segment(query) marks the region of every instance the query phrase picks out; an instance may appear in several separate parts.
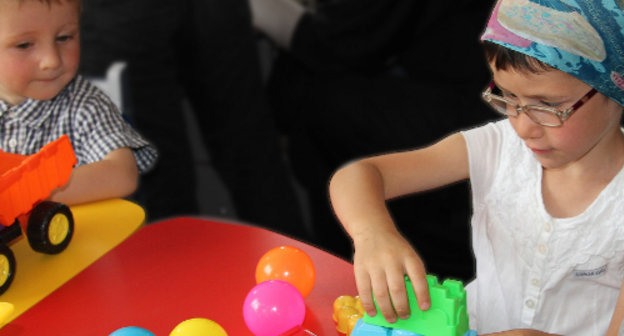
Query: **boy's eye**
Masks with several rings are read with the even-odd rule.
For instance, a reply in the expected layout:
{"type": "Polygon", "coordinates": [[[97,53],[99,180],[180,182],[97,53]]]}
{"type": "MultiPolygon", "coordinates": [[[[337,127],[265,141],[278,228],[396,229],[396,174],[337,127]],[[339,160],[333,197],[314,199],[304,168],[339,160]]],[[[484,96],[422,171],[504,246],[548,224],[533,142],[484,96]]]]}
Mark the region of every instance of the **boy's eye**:
{"type": "Polygon", "coordinates": [[[15,47],[19,49],[25,49],[23,50],[27,49],[32,46],[32,43],[28,42],[21,42],[23,43],[18,43],[15,47]]]}
{"type": "Polygon", "coordinates": [[[57,41],[62,42],[63,42],[73,39],[73,35],[61,35],[56,38],[57,41]]]}

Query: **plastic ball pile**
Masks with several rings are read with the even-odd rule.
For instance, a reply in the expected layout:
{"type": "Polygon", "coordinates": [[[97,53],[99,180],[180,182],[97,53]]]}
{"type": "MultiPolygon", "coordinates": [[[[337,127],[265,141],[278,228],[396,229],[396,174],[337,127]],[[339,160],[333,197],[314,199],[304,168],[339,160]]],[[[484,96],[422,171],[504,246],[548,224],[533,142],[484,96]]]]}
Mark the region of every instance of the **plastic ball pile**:
{"type": "Polygon", "coordinates": [[[280,246],[270,250],[262,256],[256,267],[256,285],[250,290],[243,304],[243,314],[246,325],[255,336],[277,336],[301,327],[305,318],[305,304],[304,299],[313,288],[316,276],[314,265],[309,256],[299,249],[291,246],[280,246]]]}
{"type": "MultiPolygon", "coordinates": [[[[280,336],[297,330],[301,330],[306,311],[304,298],[311,292],[316,278],[315,267],[310,257],[298,248],[287,246],[280,246],[267,251],[258,262],[255,273],[256,284],[248,293],[244,301],[242,309],[244,320],[249,330],[256,336],[280,336]]],[[[192,318],[182,322],[173,329],[169,336],[227,336],[226,331],[217,323],[207,318],[192,318]]],[[[155,336],[151,331],[135,326],[128,326],[115,331],[108,336],[155,336]]]]}

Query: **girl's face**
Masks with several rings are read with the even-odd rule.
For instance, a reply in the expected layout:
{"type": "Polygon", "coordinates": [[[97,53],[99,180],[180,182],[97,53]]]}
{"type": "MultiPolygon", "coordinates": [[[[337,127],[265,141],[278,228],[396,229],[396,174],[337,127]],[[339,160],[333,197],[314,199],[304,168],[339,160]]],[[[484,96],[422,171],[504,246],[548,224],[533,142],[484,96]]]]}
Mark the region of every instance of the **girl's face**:
{"type": "MultiPolygon", "coordinates": [[[[563,126],[555,128],[541,126],[531,120],[526,114],[522,113],[517,117],[509,117],[510,122],[518,135],[533,152],[538,160],[544,168],[563,168],[581,161],[609,159],[611,145],[620,144],[623,140],[619,125],[622,113],[622,107],[614,101],[601,94],[597,93],[564,122],[563,126]]],[[[539,105],[548,106],[563,110],[572,106],[592,88],[587,84],[564,72],[557,70],[552,70],[539,73],[531,73],[517,72],[512,69],[498,70],[490,63],[496,85],[501,89],[505,97],[521,105],[539,105]]]]}
{"type": "Polygon", "coordinates": [[[79,39],[79,17],[78,2],[65,0],[48,4],[34,0],[19,1],[13,0],[2,0],[0,4],[0,98],[12,105],[18,104],[28,98],[40,100],[48,100],[56,96],[75,76],[78,68],[80,54],[79,39]]]}

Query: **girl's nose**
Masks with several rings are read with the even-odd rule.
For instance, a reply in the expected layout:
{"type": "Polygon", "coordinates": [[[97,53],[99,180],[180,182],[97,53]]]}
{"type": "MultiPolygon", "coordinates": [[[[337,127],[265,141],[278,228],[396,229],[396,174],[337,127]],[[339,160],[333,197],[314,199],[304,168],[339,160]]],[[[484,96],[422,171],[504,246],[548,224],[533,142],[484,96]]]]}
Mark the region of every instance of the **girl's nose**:
{"type": "Polygon", "coordinates": [[[533,121],[526,113],[520,113],[517,117],[513,118],[512,123],[519,137],[523,139],[538,138],[542,136],[543,129],[542,126],[533,121]]]}

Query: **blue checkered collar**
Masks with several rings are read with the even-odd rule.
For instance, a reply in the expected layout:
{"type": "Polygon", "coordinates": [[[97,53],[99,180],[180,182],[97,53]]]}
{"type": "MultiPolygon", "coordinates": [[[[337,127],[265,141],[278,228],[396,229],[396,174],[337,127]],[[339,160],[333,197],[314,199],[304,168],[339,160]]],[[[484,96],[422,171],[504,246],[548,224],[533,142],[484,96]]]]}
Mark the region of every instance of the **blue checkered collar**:
{"type": "Polygon", "coordinates": [[[30,128],[39,128],[49,118],[52,113],[53,109],[51,108],[54,103],[65,90],[64,89],[61,93],[52,99],[47,101],[42,101],[34,99],[28,98],[22,102],[16,105],[12,105],[0,99],[0,119],[7,118],[3,122],[19,123],[20,124],[30,128]]]}

